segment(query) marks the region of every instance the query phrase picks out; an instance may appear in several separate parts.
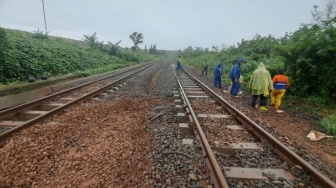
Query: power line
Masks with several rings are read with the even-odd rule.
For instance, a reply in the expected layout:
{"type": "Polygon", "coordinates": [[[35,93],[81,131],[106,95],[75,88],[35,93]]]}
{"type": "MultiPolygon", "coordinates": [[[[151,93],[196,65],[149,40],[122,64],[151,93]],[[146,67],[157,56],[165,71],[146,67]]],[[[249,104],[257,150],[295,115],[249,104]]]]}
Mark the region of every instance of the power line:
{"type": "Polygon", "coordinates": [[[49,2],[45,1],[46,4],[51,7],[55,9],[60,12],[69,17],[75,21],[91,29],[93,28],[91,27],[77,19],[64,11],[58,8],[53,5],[52,6],[49,2]]]}

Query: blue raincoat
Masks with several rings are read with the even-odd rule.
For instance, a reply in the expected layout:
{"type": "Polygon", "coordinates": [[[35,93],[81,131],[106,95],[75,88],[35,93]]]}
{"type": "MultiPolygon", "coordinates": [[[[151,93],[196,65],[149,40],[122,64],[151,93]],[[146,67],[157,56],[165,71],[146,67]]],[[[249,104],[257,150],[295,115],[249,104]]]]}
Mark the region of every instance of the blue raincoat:
{"type": "Polygon", "coordinates": [[[220,87],[222,86],[222,82],[221,77],[223,73],[223,62],[219,62],[219,63],[214,69],[214,86],[216,87],[220,87]]]}
{"type": "Polygon", "coordinates": [[[183,70],[183,69],[180,59],[178,59],[176,65],[176,70],[183,70]]]}
{"type": "Polygon", "coordinates": [[[238,93],[240,86],[240,82],[239,80],[241,75],[241,71],[240,66],[241,62],[244,62],[243,58],[239,58],[235,65],[233,67],[230,72],[230,77],[232,81],[232,85],[230,93],[233,96],[237,96],[238,94],[238,93]]]}

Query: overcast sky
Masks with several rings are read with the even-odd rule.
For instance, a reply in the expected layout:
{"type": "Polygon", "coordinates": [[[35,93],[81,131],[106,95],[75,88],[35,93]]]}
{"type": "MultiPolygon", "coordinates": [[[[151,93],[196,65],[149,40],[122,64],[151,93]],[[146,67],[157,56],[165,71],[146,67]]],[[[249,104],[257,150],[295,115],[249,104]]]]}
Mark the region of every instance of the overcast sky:
{"type": "MultiPolygon", "coordinates": [[[[257,33],[263,36],[270,34],[278,38],[283,36],[287,32],[292,32],[298,29],[301,23],[309,23],[313,22],[311,14],[314,5],[318,5],[322,11],[330,0],[44,0],[47,26],[50,35],[82,40],[84,34],[92,34],[97,31],[98,40],[108,41],[115,43],[122,39],[120,46],[129,48],[133,44],[129,36],[134,32],[142,33],[144,37],[144,42],[138,46],[142,48],[156,44],[158,49],[175,50],[184,49],[190,46],[194,47],[211,48],[212,46],[235,45],[243,38],[247,40],[252,39],[257,33]]],[[[45,30],[43,14],[42,0],[0,0],[0,27],[24,30],[31,32],[39,30],[45,30]]]]}

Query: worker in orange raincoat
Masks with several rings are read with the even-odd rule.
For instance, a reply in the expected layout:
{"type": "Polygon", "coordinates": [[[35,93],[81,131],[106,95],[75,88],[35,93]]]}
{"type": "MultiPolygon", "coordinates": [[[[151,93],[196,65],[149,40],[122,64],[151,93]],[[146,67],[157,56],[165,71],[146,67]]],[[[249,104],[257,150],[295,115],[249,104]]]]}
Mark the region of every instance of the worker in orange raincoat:
{"type": "Polygon", "coordinates": [[[283,111],[279,109],[282,101],[282,99],[286,91],[286,87],[287,89],[289,86],[289,81],[288,77],[284,75],[283,70],[279,70],[277,75],[274,76],[272,82],[273,80],[273,85],[274,89],[271,94],[271,98],[272,102],[271,105],[275,106],[275,109],[277,113],[282,113],[283,111]]]}

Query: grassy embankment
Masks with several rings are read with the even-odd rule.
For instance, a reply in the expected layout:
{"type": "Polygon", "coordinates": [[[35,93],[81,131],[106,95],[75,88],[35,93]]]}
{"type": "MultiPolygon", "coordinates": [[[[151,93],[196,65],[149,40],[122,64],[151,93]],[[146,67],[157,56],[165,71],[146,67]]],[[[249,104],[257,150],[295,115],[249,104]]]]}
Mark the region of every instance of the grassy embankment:
{"type": "Polygon", "coordinates": [[[89,76],[106,72],[143,62],[147,62],[159,59],[159,56],[157,56],[141,52],[133,52],[117,46],[112,47],[107,45],[103,45],[98,48],[93,49],[83,41],[62,38],[58,37],[48,36],[47,38],[40,34],[0,28],[0,47],[1,51],[0,56],[0,91],[3,91],[1,95],[10,94],[29,90],[65,80],[89,76]],[[29,76],[35,77],[36,81],[33,85],[27,82],[29,76]],[[47,75],[48,81],[40,81],[41,75],[47,75]],[[113,55],[110,53],[113,49],[113,55]]]}

